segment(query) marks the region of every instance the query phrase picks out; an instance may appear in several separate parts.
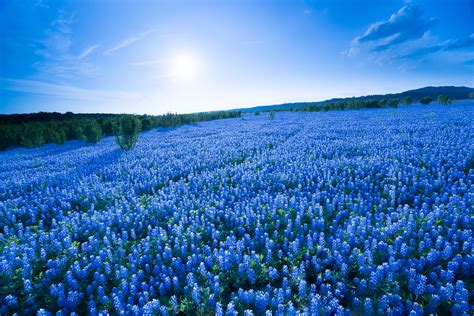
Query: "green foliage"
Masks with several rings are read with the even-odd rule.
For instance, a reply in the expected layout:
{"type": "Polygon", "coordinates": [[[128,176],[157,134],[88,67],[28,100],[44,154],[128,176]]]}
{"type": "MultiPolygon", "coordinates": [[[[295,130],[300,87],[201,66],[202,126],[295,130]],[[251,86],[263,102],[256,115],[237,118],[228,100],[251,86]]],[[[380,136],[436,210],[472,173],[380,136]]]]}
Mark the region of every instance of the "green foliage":
{"type": "MultiPolygon", "coordinates": [[[[70,112],[63,114],[55,112],[50,113],[46,112],[38,112],[40,113],[24,114],[0,115],[0,150],[4,150],[12,146],[37,147],[50,142],[61,144],[68,140],[80,139],[92,143],[98,142],[104,136],[110,136],[114,135],[114,124],[121,115],[113,114],[74,114],[70,112]]],[[[179,126],[185,124],[195,124],[198,122],[219,119],[241,117],[241,111],[221,111],[219,112],[209,112],[189,114],[167,114],[158,116],[142,115],[132,115],[141,122],[141,132],[159,127],[169,128],[179,126]]]]}
{"type": "Polygon", "coordinates": [[[260,115],[260,111],[258,111],[254,113],[256,114],[254,115],[259,116],[260,115]]]}
{"type": "Polygon", "coordinates": [[[21,125],[4,125],[0,124],[0,150],[6,150],[9,146],[16,145],[20,145],[20,140],[18,130],[20,126],[21,125]]]}
{"type": "Polygon", "coordinates": [[[50,141],[56,144],[62,144],[66,141],[67,137],[66,135],[66,131],[63,129],[57,124],[54,125],[56,126],[54,126],[49,129],[48,128],[49,134],[49,141],[50,141]]]}
{"type": "Polygon", "coordinates": [[[142,120],[142,130],[145,131],[149,130],[153,128],[153,118],[151,116],[145,115],[143,119],[142,120]]]}
{"type": "Polygon", "coordinates": [[[81,125],[79,125],[75,127],[77,128],[72,129],[72,131],[70,139],[78,139],[85,140],[84,129],[85,128],[81,125]]]}
{"type": "Polygon", "coordinates": [[[378,101],[378,103],[379,107],[383,108],[387,107],[388,103],[389,105],[389,100],[385,99],[382,99],[378,101]]]}
{"type": "Polygon", "coordinates": [[[268,117],[271,121],[272,120],[275,118],[275,111],[270,111],[268,115],[268,117]]]}
{"type": "Polygon", "coordinates": [[[98,122],[94,120],[89,120],[85,125],[83,133],[84,138],[87,142],[91,143],[95,143],[99,142],[102,137],[102,129],[98,122]]]}
{"type": "Polygon", "coordinates": [[[469,98],[474,98],[474,91],[473,91],[469,93],[469,98]]]}
{"type": "Polygon", "coordinates": [[[427,104],[431,103],[432,99],[430,96],[429,96],[422,98],[420,101],[420,103],[424,105],[429,105],[427,104]]]}
{"type": "Polygon", "coordinates": [[[452,103],[452,100],[446,95],[439,95],[438,98],[438,102],[443,105],[447,105],[452,103]]]}
{"type": "Polygon", "coordinates": [[[408,96],[402,99],[402,103],[405,105],[411,105],[413,102],[412,98],[408,96]]]}
{"type": "Polygon", "coordinates": [[[116,142],[122,150],[129,150],[133,148],[138,140],[139,134],[142,128],[142,124],[139,119],[132,115],[121,115],[117,121],[114,132],[116,136],[116,142]]]}
{"type": "Polygon", "coordinates": [[[398,98],[393,98],[389,100],[388,105],[390,107],[394,108],[398,108],[400,102],[398,98]]]}
{"type": "Polygon", "coordinates": [[[38,123],[28,125],[24,125],[24,129],[21,138],[20,136],[21,141],[21,145],[27,147],[31,148],[38,147],[42,146],[46,141],[45,136],[45,131],[43,125],[38,123]]]}
{"type": "Polygon", "coordinates": [[[359,99],[346,100],[330,102],[323,103],[309,104],[305,106],[296,108],[288,108],[284,110],[303,111],[316,112],[323,111],[346,110],[358,109],[369,108],[385,108],[389,107],[396,108],[398,107],[400,102],[398,98],[386,99],[378,99],[380,100],[373,99],[369,99],[365,100],[359,99]]]}

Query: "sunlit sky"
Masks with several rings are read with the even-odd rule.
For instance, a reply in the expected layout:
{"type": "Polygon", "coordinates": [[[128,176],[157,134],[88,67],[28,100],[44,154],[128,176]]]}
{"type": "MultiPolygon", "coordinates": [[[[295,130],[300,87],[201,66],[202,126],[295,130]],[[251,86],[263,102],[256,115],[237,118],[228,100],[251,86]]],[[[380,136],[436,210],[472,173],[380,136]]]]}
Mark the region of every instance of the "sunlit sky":
{"type": "Polygon", "coordinates": [[[396,92],[431,85],[474,85],[474,2],[469,0],[382,1],[328,0],[300,1],[119,1],[112,0],[51,1],[0,0],[0,113],[19,113],[43,111],[76,112],[139,113],[159,114],[169,112],[184,113],[301,101],[316,101],[330,98],[396,92]]]}

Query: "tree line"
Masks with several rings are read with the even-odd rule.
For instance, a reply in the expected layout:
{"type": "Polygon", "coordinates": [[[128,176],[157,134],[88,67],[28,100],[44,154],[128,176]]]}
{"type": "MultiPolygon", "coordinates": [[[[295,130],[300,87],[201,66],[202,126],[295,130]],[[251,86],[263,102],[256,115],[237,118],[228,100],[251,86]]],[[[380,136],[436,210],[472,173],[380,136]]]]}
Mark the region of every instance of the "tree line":
{"type": "MultiPolygon", "coordinates": [[[[311,103],[305,103],[305,105],[296,107],[288,108],[274,109],[268,112],[283,111],[292,111],[315,112],[325,111],[344,110],[379,108],[398,108],[400,104],[409,105],[415,102],[415,100],[409,96],[401,99],[397,98],[369,99],[353,99],[334,101],[323,103],[319,102],[311,103]]],[[[447,95],[439,95],[437,99],[438,102],[443,105],[447,105],[452,103],[452,99],[447,95]]],[[[430,104],[433,100],[429,95],[418,100],[417,101],[424,105],[430,104]]],[[[254,114],[259,115],[261,111],[258,111],[254,114]]],[[[271,120],[274,116],[270,118],[271,120]]]]}
{"type": "Polygon", "coordinates": [[[241,111],[218,111],[189,114],[169,114],[155,116],[147,115],[105,114],[74,114],[70,112],[64,114],[55,112],[43,112],[27,114],[0,115],[0,150],[4,150],[11,146],[32,147],[39,147],[47,143],[62,144],[69,140],[83,140],[89,143],[97,143],[105,136],[115,135],[117,144],[123,149],[131,149],[138,139],[138,134],[143,131],[147,131],[157,127],[170,128],[188,124],[194,124],[198,122],[220,119],[240,117],[241,111]]]}

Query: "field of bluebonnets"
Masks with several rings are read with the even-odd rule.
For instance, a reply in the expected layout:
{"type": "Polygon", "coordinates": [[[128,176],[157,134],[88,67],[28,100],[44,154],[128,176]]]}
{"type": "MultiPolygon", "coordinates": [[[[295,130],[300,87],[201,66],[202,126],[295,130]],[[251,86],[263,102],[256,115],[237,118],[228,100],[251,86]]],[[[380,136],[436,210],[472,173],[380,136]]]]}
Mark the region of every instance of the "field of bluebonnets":
{"type": "Polygon", "coordinates": [[[316,113],[277,113],[273,121],[266,114],[209,122],[168,130],[156,130],[142,134],[136,148],[122,153],[109,137],[94,146],[72,141],[63,146],[50,145],[37,149],[14,149],[0,154],[0,314],[87,314],[227,314],[391,314],[473,314],[473,304],[473,142],[474,107],[467,105],[413,107],[397,109],[368,110],[316,113]]]}

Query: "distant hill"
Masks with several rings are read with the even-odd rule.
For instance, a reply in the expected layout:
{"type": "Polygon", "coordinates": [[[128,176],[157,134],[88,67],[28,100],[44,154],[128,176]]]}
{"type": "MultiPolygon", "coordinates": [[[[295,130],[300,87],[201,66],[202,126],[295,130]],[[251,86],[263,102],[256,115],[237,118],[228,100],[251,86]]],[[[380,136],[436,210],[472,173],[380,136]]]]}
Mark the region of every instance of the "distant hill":
{"type": "Polygon", "coordinates": [[[406,97],[410,97],[414,100],[418,100],[425,97],[430,96],[435,101],[439,95],[443,94],[448,95],[449,98],[456,100],[469,99],[470,93],[474,92],[474,88],[461,86],[462,87],[450,86],[445,86],[435,87],[429,86],[427,87],[405,91],[400,93],[379,95],[370,95],[357,97],[335,98],[323,101],[309,102],[300,102],[271,105],[258,106],[249,108],[238,109],[243,112],[254,112],[263,111],[282,110],[307,106],[312,105],[318,105],[331,102],[357,100],[374,100],[398,98],[402,99],[406,97]]]}

